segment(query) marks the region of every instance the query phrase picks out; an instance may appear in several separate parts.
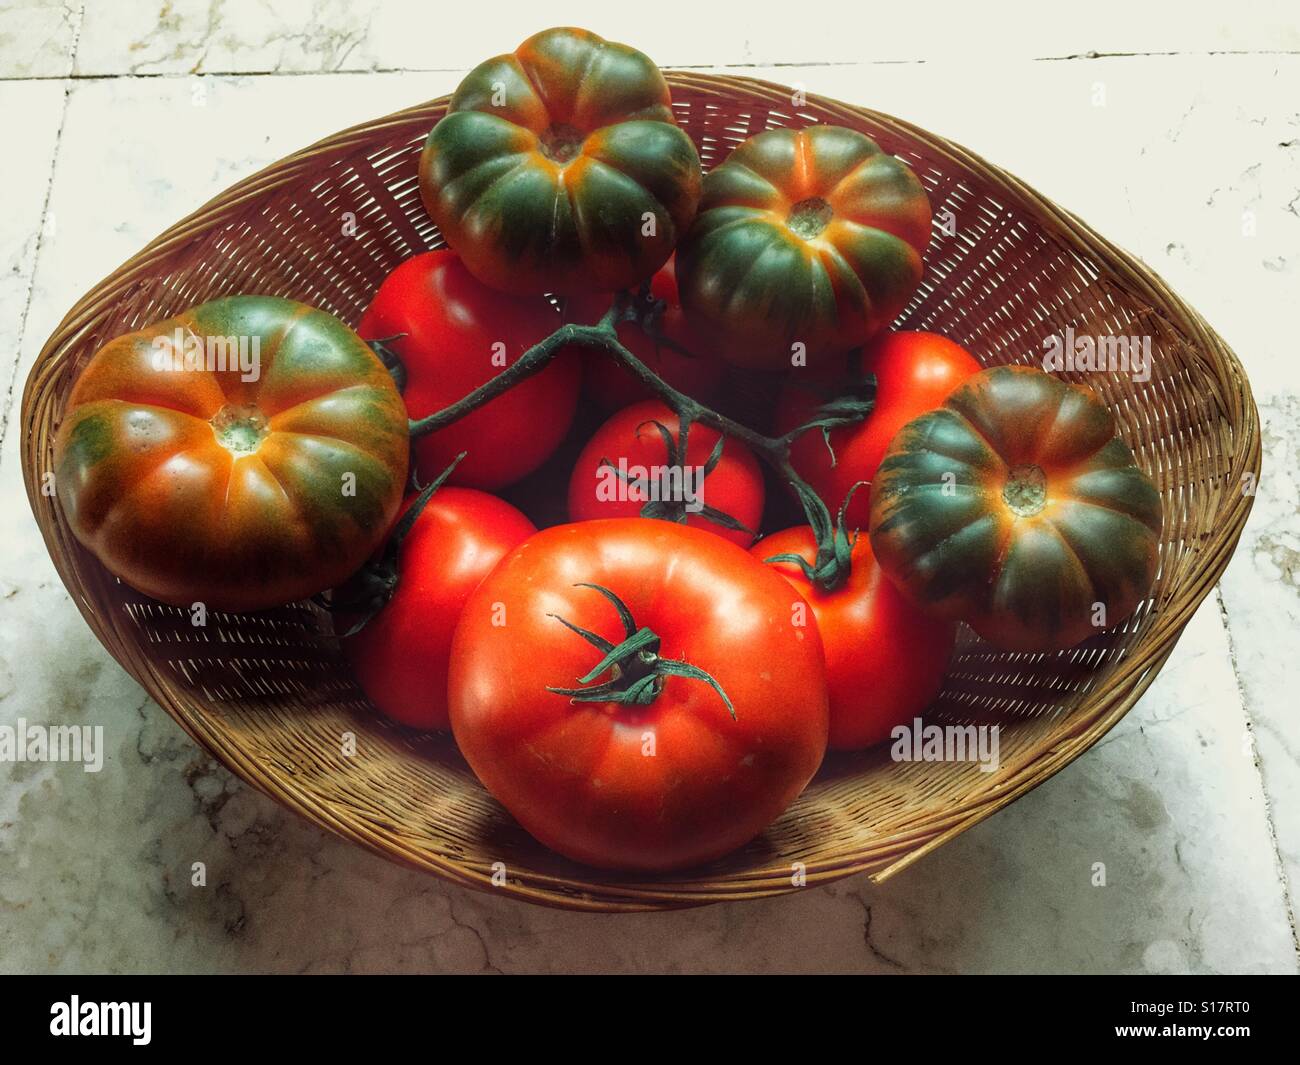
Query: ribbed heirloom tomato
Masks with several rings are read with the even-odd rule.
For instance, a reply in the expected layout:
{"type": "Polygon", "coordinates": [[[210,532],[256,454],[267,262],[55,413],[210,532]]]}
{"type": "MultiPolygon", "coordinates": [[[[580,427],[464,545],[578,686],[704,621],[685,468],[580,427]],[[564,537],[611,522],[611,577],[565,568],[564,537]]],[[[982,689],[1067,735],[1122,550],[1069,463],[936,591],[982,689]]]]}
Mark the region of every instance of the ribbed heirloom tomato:
{"type": "Polygon", "coordinates": [[[735,439],[723,439],[718,431],[696,422],[686,434],[684,451],[680,420],[665,403],[652,399],[618,411],[599,428],[576,459],[567,494],[571,520],[644,516],[676,521],[709,531],[745,547],[752,542],[763,512],[765,490],[762,472],[750,449],[735,439]]]}
{"type": "Polygon", "coordinates": [[[449,692],[452,732],[471,767],[491,793],[541,842],[571,859],[606,868],[663,871],[705,862],[744,844],[778,816],[812,778],[824,754],[827,730],[826,683],[821,644],[814,624],[795,625],[798,596],[787,582],[736,546],[706,532],[666,522],[633,518],[555,526],[526,540],[491,573],[469,599],[454,637],[449,692]]]}
{"type": "MultiPolygon", "coordinates": [[[[396,549],[391,597],[360,630],[342,640],[342,647],[364,692],[376,707],[401,724],[423,729],[448,729],[447,682],[453,633],[467,598],[502,558],[537,530],[517,508],[492,495],[472,489],[441,487],[425,503],[396,549]]],[[[413,496],[405,506],[420,505],[413,496]]]]}
{"type": "Polygon", "coordinates": [[[431,131],[420,163],[420,191],[426,207],[448,241],[480,280],[504,291],[541,293],[623,289],[650,277],[667,259],[696,212],[702,180],[698,154],[689,137],[675,123],[668,86],[658,68],[641,52],[580,29],[558,28],[535,34],[513,53],[485,61],[469,73],[452,96],[448,113],[431,131]]]}
{"type": "MultiPolygon", "coordinates": [[[[927,616],[886,579],[874,559],[865,532],[852,544],[850,577],[840,587],[827,591],[814,584],[795,561],[770,562],[807,601],[814,616],[826,656],[829,709],[829,747],[842,751],[871,747],[889,737],[891,729],[921,713],[939,693],[955,642],[956,625],[927,616]]],[[[812,566],[818,553],[812,529],[802,525],[768,536],[753,546],[750,553],[763,562],[778,555],[798,555],[812,566]]]]}
{"type": "MultiPolygon", "coordinates": [[[[980,371],[981,364],[963,348],[943,336],[926,332],[899,331],[885,334],[828,372],[797,371],[781,393],[775,418],[778,433],[785,433],[816,418],[818,407],[870,373],[875,375],[874,408],[859,424],[831,429],[828,444],[819,430],[808,431],[796,439],[791,449],[791,461],[797,473],[815,489],[832,514],[836,514],[855,485],[871,482],[890,441],[902,426],[918,415],[939,406],[957,386],[980,371]]],[[[846,528],[866,530],[869,519],[869,493],[865,489],[853,493],[845,517],[846,528]]]]}
{"type": "Polygon", "coordinates": [[[1033,368],[1004,366],[981,372],[956,390],[941,407],[908,423],[891,442],[872,488],[870,534],[881,567],[914,602],[936,615],[965,621],[997,647],[1020,651],[1042,651],[1066,648],[1125,619],[1149,591],[1157,567],[1162,508],[1159,494],[1117,432],[1111,411],[1090,391],[1033,368]]]}
{"type": "Polygon", "coordinates": [[[775,129],[751,137],[707,175],[698,217],[677,251],[678,282],[687,316],[723,357],[740,366],[768,370],[789,369],[799,343],[810,365],[861,344],[898,315],[922,278],[922,255],[930,237],[931,210],[925,191],[911,170],[864,135],[842,127],[818,125],[801,130],[775,129]]]}
{"type": "Polygon", "coordinates": [[[183,607],[199,601],[215,609],[254,610],[294,601],[334,586],[363,564],[385,536],[400,502],[407,471],[407,413],[387,371],[358,336],[330,314],[286,299],[247,296],[216,300],[107,343],[84,368],[73,389],[55,447],[56,491],[75,536],[115,575],[154,598],[183,607]]]}
{"type": "MultiPolygon", "coordinates": [[[[488,288],[473,277],[454,253],[444,250],[420,254],[403,262],[385,278],[357,329],[365,340],[382,340],[402,360],[407,378],[403,397],[412,419],[422,418],[456,402],[512,365],[526,350],[562,326],[555,309],[541,297],[514,297],[488,288]]],[[[558,446],[571,424],[577,406],[581,368],[577,352],[563,349],[541,370],[448,427],[414,440],[414,452],[421,481],[430,482],[462,451],[467,455],[452,474],[452,483],[491,490],[513,483],[540,466],[558,446]]]]}

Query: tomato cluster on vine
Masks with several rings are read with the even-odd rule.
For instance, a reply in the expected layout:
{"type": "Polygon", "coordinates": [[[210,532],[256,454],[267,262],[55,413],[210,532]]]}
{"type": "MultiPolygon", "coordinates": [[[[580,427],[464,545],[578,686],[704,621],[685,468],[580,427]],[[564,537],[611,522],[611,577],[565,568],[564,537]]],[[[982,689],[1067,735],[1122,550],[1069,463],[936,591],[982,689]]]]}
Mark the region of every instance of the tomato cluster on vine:
{"type": "Polygon", "coordinates": [[[419,166],[420,197],[447,246],[415,255],[388,272],[353,331],[328,313],[288,300],[250,294],[211,302],[107,344],[80,374],[55,449],[60,498],[75,536],[115,575],[166,603],[251,611],[311,596],[332,613],[342,651],[373,706],[407,728],[450,731],[477,776],[534,836],[568,857],[598,866],[659,872],[715,859],[755,838],[808,786],[828,749],[867,749],[930,706],[942,687],[961,621],[998,646],[1039,652],[1067,647],[1134,611],[1155,577],[1161,501],[1095,395],[1027,367],[989,369],[951,338],[891,328],[922,284],[932,206],[910,166],[859,131],[831,125],[770,129],[743,140],[705,174],[696,144],[677,121],[667,80],[643,53],[578,29],[552,29],[473,69],[428,137],[419,166]],[[207,358],[250,336],[260,356],[256,373],[207,358]]]}

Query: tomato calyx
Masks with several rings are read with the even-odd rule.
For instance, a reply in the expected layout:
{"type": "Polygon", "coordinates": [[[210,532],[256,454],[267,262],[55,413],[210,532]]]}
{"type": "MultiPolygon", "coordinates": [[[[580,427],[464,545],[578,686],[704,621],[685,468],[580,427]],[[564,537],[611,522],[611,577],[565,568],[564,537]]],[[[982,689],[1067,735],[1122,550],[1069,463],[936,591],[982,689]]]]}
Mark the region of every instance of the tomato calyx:
{"type": "Polygon", "coordinates": [[[814,560],[811,564],[801,555],[794,553],[783,553],[764,559],[764,563],[791,563],[797,565],[809,582],[827,592],[835,591],[847,581],[852,570],[851,557],[861,531],[855,528],[850,535],[845,526],[846,512],[855,493],[869,482],[859,481],[850,488],[833,523],[819,523],[814,516],[819,514],[814,508],[806,507],[817,547],[814,560]]]}
{"type": "Polygon", "coordinates": [[[541,154],[550,161],[562,167],[573,160],[581,153],[587,135],[572,125],[561,123],[554,123],[538,136],[538,144],[541,154]]]}
{"type": "Polygon", "coordinates": [[[341,638],[353,637],[385,608],[394,595],[400,579],[400,547],[431,498],[444,483],[467,453],[462,452],[430,484],[423,488],[394,527],[380,555],[368,562],[342,585],[331,591],[328,602],[318,599],[318,603],[332,614],[355,619],[341,638]]]}
{"type": "Polygon", "coordinates": [[[685,490],[695,478],[687,466],[686,460],[691,422],[687,417],[679,420],[679,431],[676,436],[660,421],[652,419],[638,426],[638,433],[645,425],[653,425],[664,443],[667,460],[660,473],[658,491],[653,489],[648,478],[634,478],[626,471],[619,468],[607,457],[602,457],[598,465],[612,469],[616,477],[646,500],[640,511],[641,517],[685,524],[691,515],[697,515],[728,529],[756,537],[757,533],[726,511],[702,503],[698,495],[708,477],[718,466],[723,453],[726,437],[721,434],[701,470],[694,494],[685,490]]]}
{"type": "Polygon", "coordinates": [[[733,720],[737,718],[734,705],[718,682],[707,672],[684,661],[665,658],[660,655],[661,638],[648,627],[638,626],[626,604],[611,590],[598,584],[581,582],[574,586],[594,589],[614,605],[624,629],[624,639],[616,644],[555,614],[549,615],[601,651],[604,657],[586,674],[577,680],[579,687],[569,688],[547,687],[547,691],[568,697],[574,702],[596,702],[638,706],[649,706],[662,692],[665,677],[676,676],[703,681],[713,688],[725,704],[733,720]],[[606,672],[611,676],[605,682],[593,683],[606,672]]]}
{"type": "Polygon", "coordinates": [[[874,373],[866,372],[854,377],[847,385],[840,385],[833,388],[818,388],[810,383],[803,386],[821,400],[814,412],[814,416],[794,430],[791,436],[799,435],[814,428],[821,429],[823,441],[830,455],[832,469],[837,465],[837,458],[830,436],[832,430],[858,423],[866,419],[874,411],[877,391],[877,379],[874,373]]]}
{"type": "Polygon", "coordinates": [[[668,308],[668,301],[652,294],[650,281],[646,281],[628,303],[624,320],[632,322],[653,343],[657,356],[662,349],[666,349],[685,358],[696,359],[700,356],[661,331],[662,319],[668,308]]]}

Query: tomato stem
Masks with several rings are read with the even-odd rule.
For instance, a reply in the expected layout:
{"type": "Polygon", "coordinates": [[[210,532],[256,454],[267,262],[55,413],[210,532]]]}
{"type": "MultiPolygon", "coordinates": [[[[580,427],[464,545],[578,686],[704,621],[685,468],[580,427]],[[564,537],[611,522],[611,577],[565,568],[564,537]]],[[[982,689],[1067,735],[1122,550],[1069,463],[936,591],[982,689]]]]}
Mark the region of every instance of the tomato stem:
{"type": "Polygon", "coordinates": [[[555,614],[550,616],[603,652],[603,658],[587,673],[577,679],[578,688],[547,687],[547,691],[568,697],[574,702],[596,702],[643,706],[650,705],[662,691],[664,677],[675,676],[703,681],[711,686],[724,702],[732,719],[736,719],[736,709],[720,684],[707,672],[687,662],[660,657],[660,637],[648,627],[639,627],[625,603],[609,588],[594,583],[579,583],[574,586],[593,589],[610,601],[617,611],[624,629],[624,639],[616,644],[555,614]],[[592,683],[608,672],[611,679],[598,683],[592,683]]]}
{"type": "MultiPolygon", "coordinates": [[[[809,564],[803,556],[793,553],[776,555],[763,560],[768,563],[782,562],[795,564],[801,569],[806,579],[828,591],[834,590],[846,581],[851,571],[851,555],[861,531],[855,529],[850,535],[845,526],[845,518],[848,506],[855,493],[869,482],[859,481],[854,484],[846,495],[833,525],[826,528],[813,527],[817,547],[813,563],[809,564]]],[[[810,522],[814,519],[810,513],[810,522]]]]}
{"type": "MultiPolygon", "coordinates": [[[[602,457],[598,466],[610,468],[617,479],[643,493],[645,500],[639,516],[685,524],[692,513],[730,530],[746,533],[753,540],[758,534],[728,512],[703,503],[696,499],[694,508],[686,492],[676,493],[659,493],[660,498],[655,498],[647,479],[633,479],[625,471],[621,470],[607,457],[602,457]],[[676,494],[679,498],[664,498],[676,494]]],[[[671,476],[673,471],[680,477],[682,486],[688,484],[686,459],[691,423],[680,419],[678,434],[674,435],[663,422],[652,419],[637,426],[637,433],[647,425],[654,425],[665,447],[667,476],[671,476]]],[[[716,469],[721,460],[726,439],[725,435],[720,435],[700,472],[702,483],[716,469]]]]}
{"type": "Polygon", "coordinates": [[[641,322],[634,293],[619,292],[599,322],[592,325],[566,324],[524,352],[513,364],[457,402],[409,423],[411,436],[417,438],[449,426],[544,368],[561,349],[572,344],[606,351],[673,411],[683,424],[700,423],[744,443],[790,484],[805,512],[818,541],[817,583],[828,591],[843,584],[849,573],[848,553],[835,541],[837,525],[843,536],[842,521],[837,522],[816,492],[797,474],[790,460],[791,444],[809,429],[820,428],[829,443],[829,430],[858,423],[870,413],[874,402],[874,387],[869,388],[870,395],[860,394],[822,404],[813,420],[777,437],[768,437],[704,405],[665,382],[620,342],[616,327],[623,321],[641,322]]]}
{"type": "Polygon", "coordinates": [[[399,333],[388,337],[380,338],[366,342],[391,376],[399,394],[404,393],[407,381],[407,371],[404,363],[398,354],[391,348],[392,343],[405,338],[407,334],[399,333]]]}

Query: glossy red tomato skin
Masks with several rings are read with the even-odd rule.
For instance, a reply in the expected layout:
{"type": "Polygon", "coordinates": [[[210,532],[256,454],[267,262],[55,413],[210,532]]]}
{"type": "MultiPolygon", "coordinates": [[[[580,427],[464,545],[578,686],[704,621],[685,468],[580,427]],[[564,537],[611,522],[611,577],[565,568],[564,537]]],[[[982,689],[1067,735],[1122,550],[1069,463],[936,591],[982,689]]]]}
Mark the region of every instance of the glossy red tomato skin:
{"type": "MultiPolygon", "coordinates": [[[[454,253],[445,250],[423,253],[405,261],[385,279],[357,328],[366,341],[407,334],[389,345],[406,366],[407,382],[403,397],[412,420],[424,417],[460,399],[512,365],[522,353],[563,324],[552,306],[541,297],[507,296],[476,281],[454,253]]],[[[581,366],[577,352],[564,350],[543,369],[453,425],[414,441],[413,447],[421,480],[428,483],[463,450],[467,455],[450,477],[450,483],[491,490],[513,483],[539,467],[559,445],[574,418],[580,386],[581,366]]]]}
{"type": "MultiPolygon", "coordinates": [[[[429,500],[399,548],[399,579],[391,601],[358,632],[341,643],[355,676],[372,703],[394,721],[420,730],[449,729],[446,690],[452,639],[460,613],[471,593],[506,555],[536,531],[530,520],[509,503],[478,490],[443,486],[429,500]]],[[[402,511],[409,507],[414,497],[408,497],[402,511]]]]}
{"type": "MultiPolygon", "coordinates": [[[[956,625],[930,617],[910,602],[885,576],[873,556],[869,538],[863,533],[853,545],[849,581],[831,592],[815,587],[793,562],[768,563],[805,598],[816,622],[826,656],[829,705],[829,747],[838,751],[869,748],[888,739],[894,726],[911,723],[939,694],[955,643],[956,625]]],[[[781,554],[796,554],[813,563],[817,546],[810,526],[798,526],[768,536],[751,547],[751,554],[761,561],[781,554]]]]}
{"type": "MultiPolygon", "coordinates": [[[[676,438],[681,420],[660,400],[650,400],[627,407],[614,415],[599,428],[580,454],[570,479],[568,496],[570,518],[575,521],[639,516],[645,502],[630,492],[620,493],[627,498],[603,499],[597,496],[602,459],[607,459],[616,466],[624,458],[629,466],[665,466],[668,452],[654,422],[662,423],[676,438]]],[[[703,479],[702,503],[731,515],[750,530],[758,530],[766,497],[761,468],[750,450],[740,441],[727,439],[718,465],[703,479]]],[[[697,423],[690,428],[685,466],[700,469],[706,464],[719,437],[718,431],[697,423]]],[[[685,524],[713,533],[744,547],[754,541],[752,533],[728,528],[700,514],[689,514],[685,524]]]]}
{"type": "MultiPolygon", "coordinates": [[[[675,260],[670,258],[651,280],[651,298],[665,305],[656,327],[666,340],[684,349],[687,354],[665,344],[658,344],[635,322],[624,322],[617,327],[619,341],[664,381],[679,391],[703,403],[709,403],[720,387],[725,371],[721,363],[707,356],[707,345],[690,327],[681,308],[676,279],[675,260]]],[[[654,397],[653,393],[607,352],[586,348],[583,353],[584,391],[602,410],[613,411],[654,397]]],[[[610,306],[614,297],[609,293],[574,295],[566,301],[565,320],[579,324],[595,324],[610,306]]]]}
{"type": "Polygon", "coordinates": [[[711,860],[749,841],[778,816],[808,783],[821,762],[827,733],[824,663],[815,625],[793,625],[797,597],[790,585],[731,543],[685,526],[643,519],[619,519],[551,527],[530,538],[498,566],[469,599],[454,638],[449,692],[452,727],[457,743],[479,778],[536,839],[571,859],[604,868],[665,872],[711,860]],[[555,614],[613,641],[623,638],[616,612],[607,599],[576,581],[599,583],[621,596],[638,623],[660,634],[662,656],[686,660],[713,675],[735,703],[735,719],[707,683],[669,676],[659,697],[647,707],[574,702],[545,688],[570,687],[599,661],[600,652],[549,615],[555,614]]]}
{"type": "MultiPolygon", "coordinates": [[[[835,457],[834,466],[820,430],[809,431],[795,441],[790,458],[797,472],[815,489],[834,515],[855,483],[871,481],[890,442],[901,427],[921,413],[937,408],[957,386],[981,370],[981,364],[967,351],[947,338],[928,332],[902,331],[885,334],[865,348],[856,370],[876,374],[877,388],[874,411],[860,424],[833,430],[830,438],[835,457]]],[[[819,375],[806,378],[793,377],[779,399],[776,415],[777,433],[783,433],[811,420],[822,401],[817,390],[833,384],[836,377],[819,375]]],[[[846,527],[865,530],[869,521],[869,491],[866,485],[854,494],[846,514],[846,527]]]]}

